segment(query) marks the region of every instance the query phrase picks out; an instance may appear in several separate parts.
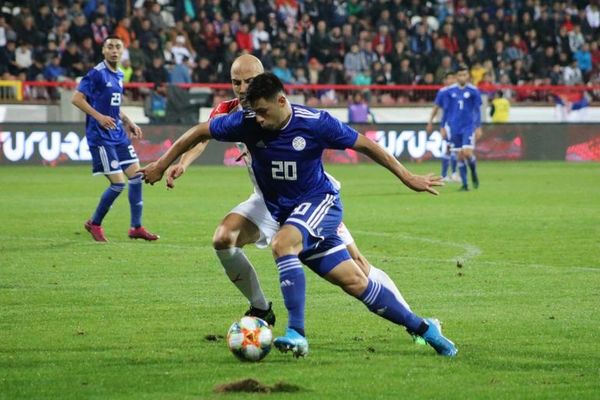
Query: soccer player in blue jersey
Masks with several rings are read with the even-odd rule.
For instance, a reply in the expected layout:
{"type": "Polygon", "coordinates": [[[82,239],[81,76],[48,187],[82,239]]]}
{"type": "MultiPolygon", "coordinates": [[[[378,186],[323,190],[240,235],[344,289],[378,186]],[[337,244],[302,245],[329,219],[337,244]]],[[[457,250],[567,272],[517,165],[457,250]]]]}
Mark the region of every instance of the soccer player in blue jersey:
{"type": "Polygon", "coordinates": [[[453,343],[442,335],[439,326],[431,319],[424,319],[411,312],[387,287],[369,279],[352,259],[336,231],[342,219],[342,206],[337,188],[325,174],[321,158],[325,148],[341,149],[352,148],[361,152],[388,169],[412,190],[438,194],[434,187],[442,185],[440,177],[414,175],[378,145],[325,112],[290,104],[285,96],[282,82],[274,74],[264,73],[254,78],[246,94],[246,100],[254,112],[241,111],[214,119],[191,128],[158,160],[141,170],[147,183],[157,182],[175,159],[195,144],[213,138],[220,141],[243,142],[252,156],[252,166],[258,186],[273,217],[281,226],[272,242],[272,251],[279,271],[280,285],[289,318],[286,334],[275,339],[274,345],[282,351],[292,351],[296,357],[308,354],[308,343],[304,331],[305,279],[301,262],[318,274],[360,300],[374,313],[406,328],[423,338],[441,355],[456,356],[457,350],[453,343]]]}
{"type": "MultiPolygon", "coordinates": [[[[260,248],[267,248],[280,225],[274,220],[266,207],[261,191],[257,186],[251,166],[251,158],[243,144],[237,143],[241,148],[243,160],[247,167],[254,189],[250,197],[233,208],[223,219],[217,228],[213,237],[213,246],[220,262],[231,281],[248,300],[250,307],[246,314],[261,318],[271,325],[275,325],[275,314],[261,287],[257,272],[244,251],[244,246],[253,243],[260,248]]],[[[219,103],[211,113],[210,118],[242,110],[247,88],[254,77],[265,71],[260,60],[252,55],[244,54],[235,59],[231,67],[232,90],[236,97],[219,103]]],[[[367,277],[382,284],[395,293],[399,300],[409,307],[393,280],[382,270],[372,265],[360,251],[349,230],[342,222],[338,228],[338,234],[343,241],[352,257],[367,277]]],[[[184,174],[187,167],[204,152],[209,142],[201,142],[183,154],[178,163],[171,166],[167,174],[167,187],[173,188],[175,179],[184,174]]],[[[412,335],[417,344],[426,344],[420,336],[412,335]]]]}
{"type": "Polygon", "coordinates": [[[84,225],[95,241],[108,242],[101,225],[105,216],[116,199],[124,189],[127,177],[129,185],[129,199],[131,214],[131,226],[127,235],[133,239],[157,240],[159,236],[149,232],[142,225],[142,176],[137,172],[140,166],[135,150],[129,138],[142,138],[142,130],[120,110],[123,92],[123,74],[118,67],[124,48],[122,40],[116,36],[109,36],[105,41],[102,49],[104,60],[87,73],[80,83],[72,98],[72,103],[86,114],[86,136],[93,162],[93,175],[105,175],[110,183],[109,187],[105,190],[93,215],[84,225]]]}
{"type": "Polygon", "coordinates": [[[441,175],[443,181],[452,181],[456,175],[457,161],[456,153],[451,151],[450,133],[448,130],[447,120],[449,116],[449,109],[447,106],[448,101],[446,95],[448,88],[455,83],[455,76],[454,72],[449,72],[445,75],[444,82],[444,87],[437,91],[430,117],[425,130],[430,134],[433,129],[433,122],[439,110],[442,109],[442,116],[440,122],[440,132],[447,142],[442,157],[442,164],[441,175]],[[451,171],[451,177],[448,176],[448,170],[449,166],[451,171]]]}
{"type": "Polygon", "coordinates": [[[446,102],[446,107],[449,116],[445,119],[447,123],[451,134],[452,150],[458,153],[458,168],[462,184],[460,191],[468,191],[467,172],[467,164],[471,172],[472,183],[475,188],[479,188],[479,181],[476,168],[476,158],[474,154],[475,142],[481,135],[481,124],[480,111],[482,102],[479,90],[474,86],[468,83],[469,79],[469,73],[467,65],[460,65],[457,71],[456,77],[457,83],[450,86],[445,92],[446,102]]]}

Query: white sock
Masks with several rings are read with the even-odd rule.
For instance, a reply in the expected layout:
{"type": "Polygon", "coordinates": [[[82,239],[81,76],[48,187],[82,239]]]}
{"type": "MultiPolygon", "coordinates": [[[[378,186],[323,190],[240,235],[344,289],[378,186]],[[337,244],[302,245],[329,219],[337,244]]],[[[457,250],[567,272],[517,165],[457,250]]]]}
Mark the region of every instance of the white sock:
{"type": "Polygon", "coordinates": [[[241,248],[234,247],[226,249],[216,250],[215,251],[229,278],[239,290],[248,300],[253,307],[263,310],[267,310],[269,306],[261,287],[255,270],[241,248]]]}
{"type": "Polygon", "coordinates": [[[391,291],[399,302],[410,311],[411,309],[407,302],[405,300],[393,281],[384,271],[377,268],[370,264],[370,270],[368,278],[379,283],[391,291]]]}

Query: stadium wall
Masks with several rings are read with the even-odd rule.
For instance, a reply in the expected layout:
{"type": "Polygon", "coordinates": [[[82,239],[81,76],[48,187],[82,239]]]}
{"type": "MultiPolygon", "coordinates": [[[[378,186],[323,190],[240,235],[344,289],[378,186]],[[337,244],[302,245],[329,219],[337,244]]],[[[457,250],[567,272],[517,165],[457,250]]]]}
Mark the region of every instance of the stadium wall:
{"type": "MultiPolygon", "coordinates": [[[[483,136],[477,145],[477,158],[485,160],[543,160],[600,161],[600,131],[596,124],[525,124],[485,125],[483,136]]],[[[5,123],[0,126],[0,165],[17,164],[39,164],[53,166],[67,164],[88,163],[91,159],[82,123],[43,124],[29,123],[5,123]]],[[[357,130],[380,144],[390,153],[402,160],[424,161],[441,157],[447,145],[439,132],[435,131],[428,135],[421,124],[372,124],[368,125],[354,125],[357,130]]],[[[144,139],[133,142],[142,164],[154,160],[164,153],[188,127],[179,125],[143,125],[144,139]]],[[[197,163],[202,164],[241,165],[236,160],[241,154],[235,145],[214,141],[197,163]]],[[[355,163],[367,161],[352,150],[340,151],[326,151],[325,161],[335,163],[355,163]]]]}

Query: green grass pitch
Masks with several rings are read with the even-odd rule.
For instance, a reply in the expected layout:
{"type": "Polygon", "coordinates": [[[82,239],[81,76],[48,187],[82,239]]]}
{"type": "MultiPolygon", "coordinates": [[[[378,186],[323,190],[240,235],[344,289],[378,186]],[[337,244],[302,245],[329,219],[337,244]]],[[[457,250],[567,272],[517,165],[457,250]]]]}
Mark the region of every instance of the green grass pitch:
{"type": "MultiPolygon", "coordinates": [[[[130,216],[126,193],[119,198],[104,223],[111,244],[95,244],[82,227],[107,184],[103,178],[91,178],[89,167],[0,167],[0,399],[234,399],[239,398],[340,399],[411,399],[554,398],[591,399],[600,397],[600,170],[598,164],[480,162],[481,189],[459,194],[455,183],[445,186],[439,197],[411,192],[385,170],[375,165],[327,167],[341,181],[346,221],[359,246],[371,263],[389,272],[417,314],[441,318],[445,332],[460,348],[455,360],[437,356],[431,348],[415,346],[403,330],[369,313],[364,306],[307,270],[307,332],[312,350],[307,358],[298,360],[275,351],[259,364],[241,364],[228,351],[224,341],[207,341],[205,335],[224,335],[230,325],[247,307],[242,297],[228,281],[211,249],[212,232],[224,214],[251,193],[244,168],[193,167],[170,192],[162,184],[144,187],[145,225],[163,237],[156,243],[130,241],[126,235],[130,216]],[[215,385],[252,377],[270,385],[283,381],[300,387],[299,393],[217,395],[215,385]]],[[[246,248],[278,313],[275,335],[282,333],[287,320],[270,251],[246,248]]],[[[415,172],[438,171],[438,163],[409,164],[415,172]]]]}

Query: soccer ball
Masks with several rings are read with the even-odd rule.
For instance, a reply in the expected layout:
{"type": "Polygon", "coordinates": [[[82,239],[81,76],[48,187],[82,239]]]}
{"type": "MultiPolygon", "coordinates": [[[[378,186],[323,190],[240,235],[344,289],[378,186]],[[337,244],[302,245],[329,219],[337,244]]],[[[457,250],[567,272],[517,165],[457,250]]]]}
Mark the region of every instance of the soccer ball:
{"type": "Polygon", "coordinates": [[[259,318],[245,316],[239,321],[234,322],[229,329],[227,336],[227,343],[230,350],[239,360],[255,362],[264,358],[270,352],[273,338],[272,332],[267,323],[263,320],[259,318]]]}

